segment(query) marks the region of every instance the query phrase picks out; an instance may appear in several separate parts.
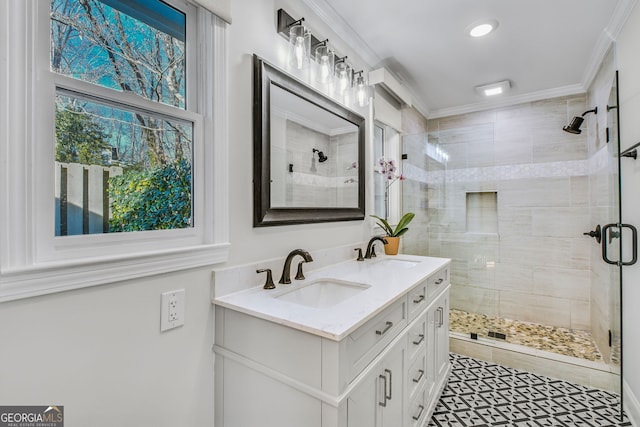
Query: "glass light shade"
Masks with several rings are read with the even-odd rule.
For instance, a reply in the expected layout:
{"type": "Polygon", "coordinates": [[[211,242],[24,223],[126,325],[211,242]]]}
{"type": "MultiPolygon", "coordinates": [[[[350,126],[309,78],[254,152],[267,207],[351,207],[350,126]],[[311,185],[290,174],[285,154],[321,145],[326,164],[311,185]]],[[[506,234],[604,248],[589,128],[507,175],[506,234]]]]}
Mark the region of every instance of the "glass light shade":
{"type": "Polygon", "coordinates": [[[363,107],[367,106],[371,97],[371,89],[362,75],[359,75],[356,79],[354,86],[354,101],[358,106],[363,107]]]}
{"type": "Polygon", "coordinates": [[[315,50],[316,72],[316,79],[321,83],[325,84],[330,83],[333,78],[334,72],[334,68],[335,54],[328,46],[324,45],[319,45],[315,50]]]}
{"type": "Polygon", "coordinates": [[[289,34],[289,66],[293,69],[301,70],[307,67],[310,61],[310,51],[311,33],[302,25],[298,24],[290,27],[289,34]]]}
{"type": "Polygon", "coordinates": [[[335,65],[335,73],[334,77],[336,81],[336,88],[339,94],[343,95],[351,88],[352,76],[352,70],[350,66],[344,62],[341,62],[335,65]]]}

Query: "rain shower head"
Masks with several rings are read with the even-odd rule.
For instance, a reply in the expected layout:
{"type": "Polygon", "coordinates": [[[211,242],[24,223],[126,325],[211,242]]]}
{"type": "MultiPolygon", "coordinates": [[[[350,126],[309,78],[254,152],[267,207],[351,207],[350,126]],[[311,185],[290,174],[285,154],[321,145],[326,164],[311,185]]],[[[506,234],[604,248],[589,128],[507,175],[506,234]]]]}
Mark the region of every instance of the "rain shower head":
{"type": "Polygon", "coordinates": [[[323,152],[319,150],[314,148],[313,151],[314,153],[318,153],[318,159],[320,163],[325,162],[328,158],[323,152]]]}
{"type": "Polygon", "coordinates": [[[581,130],[580,128],[584,120],[584,116],[589,113],[597,114],[597,106],[594,109],[586,111],[580,116],[574,116],[569,125],[563,127],[563,130],[569,133],[576,134],[580,134],[581,130]]]}

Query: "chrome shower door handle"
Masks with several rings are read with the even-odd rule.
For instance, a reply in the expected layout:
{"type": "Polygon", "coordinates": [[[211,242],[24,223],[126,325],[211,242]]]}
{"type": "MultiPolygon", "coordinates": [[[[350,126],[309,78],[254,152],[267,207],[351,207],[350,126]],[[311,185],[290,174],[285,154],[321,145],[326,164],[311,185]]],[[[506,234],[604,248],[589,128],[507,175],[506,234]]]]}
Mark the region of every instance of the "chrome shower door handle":
{"type": "Polygon", "coordinates": [[[602,257],[605,262],[609,264],[621,266],[627,266],[634,265],[637,261],[638,256],[637,231],[635,226],[628,224],[607,224],[602,229],[602,257]],[[607,232],[612,233],[611,228],[619,228],[620,230],[617,237],[621,237],[622,228],[627,228],[631,230],[632,234],[632,259],[629,261],[622,261],[622,254],[620,255],[621,259],[617,261],[609,259],[608,254],[608,240],[610,244],[611,239],[607,239],[607,232]]]}

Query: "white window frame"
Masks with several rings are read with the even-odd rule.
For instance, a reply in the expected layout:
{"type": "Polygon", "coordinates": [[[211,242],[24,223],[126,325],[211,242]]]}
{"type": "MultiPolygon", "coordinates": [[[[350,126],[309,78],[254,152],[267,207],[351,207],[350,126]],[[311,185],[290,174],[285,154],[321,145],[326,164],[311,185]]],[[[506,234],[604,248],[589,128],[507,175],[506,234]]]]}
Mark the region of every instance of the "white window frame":
{"type": "Polygon", "coordinates": [[[226,25],[224,21],[202,8],[183,0],[163,0],[187,13],[187,55],[197,60],[187,79],[187,100],[196,113],[153,102],[153,109],[194,123],[193,170],[193,228],[55,237],[53,172],[55,144],[55,86],[149,111],[149,101],[129,93],[119,93],[51,72],[49,62],[49,0],[11,0],[0,2],[0,142],[0,302],[208,265],[227,261],[229,251],[228,220],[228,165],[226,25]]]}

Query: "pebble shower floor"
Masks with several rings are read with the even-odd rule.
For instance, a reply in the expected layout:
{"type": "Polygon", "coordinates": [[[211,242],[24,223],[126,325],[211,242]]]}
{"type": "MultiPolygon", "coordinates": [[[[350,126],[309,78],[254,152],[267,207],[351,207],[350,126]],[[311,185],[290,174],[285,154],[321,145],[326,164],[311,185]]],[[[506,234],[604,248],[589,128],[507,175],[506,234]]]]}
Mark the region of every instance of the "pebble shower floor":
{"type": "Polygon", "coordinates": [[[451,375],[428,427],[449,426],[453,427],[482,426],[519,426],[535,427],[539,426],[580,427],[632,426],[625,416],[621,421],[619,415],[619,395],[509,368],[456,354],[451,354],[452,370],[451,375]]]}

